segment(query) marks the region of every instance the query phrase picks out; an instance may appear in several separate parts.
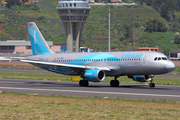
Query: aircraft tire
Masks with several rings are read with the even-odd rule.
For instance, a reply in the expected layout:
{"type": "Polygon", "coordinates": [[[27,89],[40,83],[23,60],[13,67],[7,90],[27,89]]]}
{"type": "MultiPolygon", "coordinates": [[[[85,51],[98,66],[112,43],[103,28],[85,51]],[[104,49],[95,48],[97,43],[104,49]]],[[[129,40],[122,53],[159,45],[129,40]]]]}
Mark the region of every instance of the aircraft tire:
{"type": "Polygon", "coordinates": [[[89,84],[89,81],[85,80],[84,81],[84,85],[86,88],[89,84]]]}
{"type": "Polygon", "coordinates": [[[149,86],[150,88],[154,88],[155,86],[155,84],[154,83],[150,83],[149,86]]]}
{"type": "Polygon", "coordinates": [[[155,87],[155,83],[152,83],[152,86],[155,87]]]}
{"type": "Polygon", "coordinates": [[[116,81],[116,85],[118,86],[115,87],[118,87],[120,83],[117,79],[116,81]]]}
{"type": "Polygon", "coordinates": [[[150,83],[149,85],[150,89],[152,87],[152,83],[150,83]]]}
{"type": "Polygon", "coordinates": [[[118,87],[119,85],[119,81],[117,80],[111,80],[110,83],[111,87],[118,87]]]}
{"type": "Polygon", "coordinates": [[[86,88],[89,84],[90,83],[86,80],[80,80],[79,83],[80,86],[85,86],[86,88]]]}
{"type": "Polygon", "coordinates": [[[110,83],[111,87],[114,87],[114,83],[113,85],[114,81],[113,83],[114,80],[111,80],[110,83]]]}
{"type": "Polygon", "coordinates": [[[80,80],[79,83],[80,86],[84,86],[84,83],[83,85],[84,81],[82,80],[80,80]]]}

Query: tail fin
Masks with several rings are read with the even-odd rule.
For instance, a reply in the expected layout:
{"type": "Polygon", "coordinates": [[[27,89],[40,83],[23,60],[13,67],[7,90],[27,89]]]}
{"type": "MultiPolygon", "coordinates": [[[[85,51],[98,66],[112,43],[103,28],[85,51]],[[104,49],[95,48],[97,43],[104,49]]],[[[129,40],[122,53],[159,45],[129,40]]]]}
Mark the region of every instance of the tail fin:
{"type": "Polygon", "coordinates": [[[28,27],[31,44],[32,52],[33,55],[42,54],[49,54],[53,53],[49,47],[48,46],[44,38],[38,28],[34,22],[28,22],[28,27]]]}

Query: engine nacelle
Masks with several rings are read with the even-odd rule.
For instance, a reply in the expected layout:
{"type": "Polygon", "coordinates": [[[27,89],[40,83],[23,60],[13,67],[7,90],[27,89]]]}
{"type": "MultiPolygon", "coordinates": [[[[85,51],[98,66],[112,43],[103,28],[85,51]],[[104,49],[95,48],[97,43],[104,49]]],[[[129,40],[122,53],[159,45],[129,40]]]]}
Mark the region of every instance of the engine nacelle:
{"type": "Polygon", "coordinates": [[[105,72],[99,69],[89,69],[91,70],[86,70],[85,74],[84,75],[85,79],[92,82],[100,82],[104,80],[106,75],[105,76],[105,72]]]}
{"type": "Polygon", "coordinates": [[[134,76],[129,76],[127,77],[131,78],[135,81],[142,82],[147,82],[151,80],[151,76],[147,75],[132,75],[134,76]]]}

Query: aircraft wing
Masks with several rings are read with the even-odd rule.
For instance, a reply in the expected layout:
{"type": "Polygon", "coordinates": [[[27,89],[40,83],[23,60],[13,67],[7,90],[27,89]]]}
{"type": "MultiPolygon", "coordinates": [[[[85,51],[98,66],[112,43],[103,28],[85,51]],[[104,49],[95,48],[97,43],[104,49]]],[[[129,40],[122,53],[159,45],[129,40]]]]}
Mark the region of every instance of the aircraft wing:
{"type": "Polygon", "coordinates": [[[32,60],[24,60],[26,59],[22,60],[21,61],[33,64],[46,65],[54,66],[59,67],[57,66],[61,67],[72,68],[87,69],[98,69],[106,71],[110,71],[110,68],[106,67],[91,66],[76,65],[70,64],[66,64],[56,63],[46,62],[38,61],[34,60],[36,61],[32,60]]]}

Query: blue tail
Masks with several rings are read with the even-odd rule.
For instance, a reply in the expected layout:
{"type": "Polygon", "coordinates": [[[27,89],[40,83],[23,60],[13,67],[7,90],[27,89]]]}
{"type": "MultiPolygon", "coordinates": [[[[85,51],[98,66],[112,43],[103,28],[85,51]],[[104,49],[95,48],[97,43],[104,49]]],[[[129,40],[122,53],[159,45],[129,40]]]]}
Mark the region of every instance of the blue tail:
{"type": "Polygon", "coordinates": [[[49,47],[48,46],[44,38],[38,28],[34,22],[28,22],[28,27],[31,44],[32,52],[33,55],[44,54],[49,54],[53,53],[49,47]]]}

